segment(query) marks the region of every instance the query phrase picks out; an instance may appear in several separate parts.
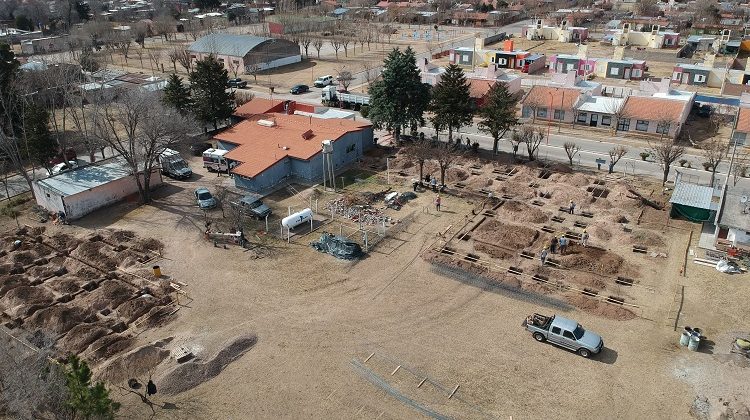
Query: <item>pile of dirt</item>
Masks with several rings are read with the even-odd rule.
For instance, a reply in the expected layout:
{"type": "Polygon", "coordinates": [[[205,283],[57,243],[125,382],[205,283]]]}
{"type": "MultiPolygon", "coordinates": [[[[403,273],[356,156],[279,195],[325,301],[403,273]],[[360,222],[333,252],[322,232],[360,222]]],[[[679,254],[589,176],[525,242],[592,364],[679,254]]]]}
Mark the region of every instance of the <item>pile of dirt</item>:
{"type": "Polygon", "coordinates": [[[195,361],[188,362],[178,366],[166,374],[159,382],[160,389],[163,393],[174,395],[191,389],[215,377],[220,374],[222,370],[232,362],[238,359],[255,345],[258,338],[254,335],[246,335],[235,339],[227,345],[211,359],[205,362],[195,361]]]}
{"type": "Polygon", "coordinates": [[[633,230],[630,239],[632,243],[652,247],[665,247],[666,245],[661,235],[651,231],[641,230],[633,230]]]}
{"type": "Polygon", "coordinates": [[[584,187],[592,183],[593,179],[592,177],[585,175],[581,173],[574,173],[569,175],[558,174],[554,174],[548,179],[577,187],[584,187]]]}
{"type": "Polygon", "coordinates": [[[110,246],[100,241],[87,241],[79,245],[72,253],[70,254],[92,265],[107,271],[115,270],[119,262],[119,259],[111,249],[110,246]]]}
{"type": "Polygon", "coordinates": [[[554,162],[547,167],[548,170],[555,172],[564,174],[568,174],[573,173],[573,169],[567,164],[562,163],[558,162],[554,162]]]}
{"type": "Polygon", "coordinates": [[[152,238],[138,238],[133,242],[132,249],[138,252],[149,254],[151,253],[151,251],[159,253],[164,250],[164,244],[160,241],[156,239],[152,238]]]}
{"type": "Polygon", "coordinates": [[[83,241],[80,239],[71,235],[64,233],[58,233],[45,240],[46,244],[47,243],[59,251],[72,251],[80,245],[83,241]]]}
{"type": "Polygon", "coordinates": [[[11,261],[14,265],[19,264],[25,266],[32,264],[39,256],[38,252],[26,251],[20,251],[11,253],[10,257],[11,261]]]}
{"type": "Polygon", "coordinates": [[[565,297],[567,302],[588,313],[610,319],[622,321],[636,318],[636,314],[630,310],[620,305],[607,303],[579,294],[570,294],[565,297]]]}
{"type": "Polygon", "coordinates": [[[77,325],[96,321],[96,317],[90,312],[89,308],[86,308],[69,304],[60,304],[39,310],[26,321],[25,324],[50,332],[57,334],[62,334],[68,331],[77,325]]]}
{"type": "Polygon", "coordinates": [[[589,289],[602,290],[606,288],[607,282],[599,276],[593,273],[567,272],[564,277],[567,282],[579,285],[589,289]]]}
{"type": "Polygon", "coordinates": [[[504,203],[498,210],[501,213],[505,213],[511,221],[524,223],[526,222],[531,223],[546,223],[549,219],[548,215],[543,211],[535,206],[532,206],[520,201],[511,200],[504,203]]]}
{"type": "Polygon", "coordinates": [[[7,312],[12,318],[21,317],[25,317],[32,313],[40,308],[47,306],[53,303],[54,299],[52,293],[41,287],[27,286],[20,286],[11,289],[0,300],[0,312],[7,312]]]}
{"type": "Polygon", "coordinates": [[[521,281],[514,276],[510,276],[503,272],[490,270],[478,264],[464,260],[459,257],[454,257],[431,250],[423,254],[423,258],[431,263],[461,270],[480,277],[491,284],[494,283],[505,286],[517,288],[521,288],[521,281]]]}
{"type": "Polygon", "coordinates": [[[10,275],[4,275],[0,276],[0,297],[4,296],[8,291],[17,287],[28,284],[26,279],[23,275],[15,274],[10,275]]]}
{"type": "Polygon", "coordinates": [[[467,186],[472,189],[475,190],[485,189],[492,186],[494,184],[494,180],[491,178],[483,176],[472,176],[466,183],[467,186]]]}
{"type": "Polygon", "coordinates": [[[484,242],[478,241],[474,241],[474,249],[479,252],[482,252],[494,258],[499,259],[507,259],[515,257],[514,254],[506,250],[495,245],[484,242]]]}
{"type": "MultiPolygon", "coordinates": [[[[459,182],[468,179],[471,174],[465,170],[460,168],[450,168],[446,171],[445,178],[445,182],[448,183],[459,182]]],[[[439,181],[439,170],[437,176],[439,181]]]]}
{"type": "Polygon", "coordinates": [[[137,290],[129,285],[119,280],[106,280],[100,284],[98,288],[87,294],[79,299],[76,299],[76,303],[81,304],[95,311],[99,311],[105,308],[115,309],[123,303],[134,296],[137,290]]]}
{"type": "Polygon", "coordinates": [[[162,306],[155,306],[147,313],[142,317],[142,323],[138,326],[145,328],[155,328],[164,325],[173,319],[176,315],[174,306],[170,305],[164,305],[162,306]]]}
{"type": "Polygon", "coordinates": [[[115,244],[130,243],[136,238],[136,234],[134,232],[127,230],[108,229],[100,233],[104,242],[115,244]]]}
{"type": "Polygon", "coordinates": [[[155,306],[159,305],[159,300],[153,296],[143,295],[129,300],[128,300],[118,306],[115,313],[125,322],[129,324],[148,312],[155,306]]]}
{"type": "Polygon", "coordinates": [[[474,237],[479,240],[484,242],[501,244],[505,247],[520,250],[528,247],[532,245],[539,235],[538,231],[528,227],[517,225],[505,224],[497,220],[487,220],[478,227],[474,232],[474,237]]]}
{"type": "Polygon", "coordinates": [[[68,333],[57,342],[57,346],[62,350],[69,353],[76,354],[83,352],[90,344],[102,337],[111,333],[112,331],[103,325],[94,323],[95,324],[78,324],[68,331],[68,333]]]}
{"type": "Polygon", "coordinates": [[[66,276],[53,278],[45,282],[44,284],[56,292],[63,294],[71,294],[77,292],[86,281],[81,278],[75,276],[71,276],[66,276]]]}
{"type": "Polygon", "coordinates": [[[130,378],[138,377],[149,373],[166,358],[169,356],[169,351],[162,347],[171,340],[164,341],[150,344],[137,348],[122,355],[113,360],[101,369],[100,377],[110,383],[119,383],[125,381],[130,378]]]}
{"type": "Polygon", "coordinates": [[[558,255],[557,258],[565,268],[583,270],[608,275],[613,275],[618,273],[623,263],[623,258],[615,254],[599,248],[590,247],[584,247],[577,245],[570,245],[566,254],[562,256],[558,255]]]}
{"type": "Polygon", "coordinates": [[[102,360],[108,359],[130,347],[134,341],[132,337],[126,334],[110,334],[102,337],[93,342],[86,350],[87,357],[91,362],[96,363],[102,360]]]}
{"type": "Polygon", "coordinates": [[[26,272],[27,276],[33,279],[46,279],[55,275],[60,267],[49,264],[44,265],[31,267],[26,272]]]}
{"type": "Polygon", "coordinates": [[[604,242],[609,241],[612,237],[612,233],[607,228],[603,227],[599,223],[591,226],[588,226],[586,230],[589,234],[591,238],[597,241],[604,242]]]}

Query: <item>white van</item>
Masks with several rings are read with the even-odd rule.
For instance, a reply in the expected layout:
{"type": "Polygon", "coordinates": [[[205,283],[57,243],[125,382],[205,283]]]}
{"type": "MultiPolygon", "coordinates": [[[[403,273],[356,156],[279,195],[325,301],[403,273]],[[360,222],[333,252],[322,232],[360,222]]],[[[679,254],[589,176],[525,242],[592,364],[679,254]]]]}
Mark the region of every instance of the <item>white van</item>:
{"type": "Polygon", "coordinates": [[[209,171],[226,172],[228,169],[228,163],[224,156],[229,150],[223,150],[210,148],[203,152],[203,167],[208,169],[209,171]]]}
{"type": "Polygon", "coordinates": [[[314,83],[314,86],[320,88],[333,84],[334,80],[333,76],[331,75],[320,76],[314,83]]]}

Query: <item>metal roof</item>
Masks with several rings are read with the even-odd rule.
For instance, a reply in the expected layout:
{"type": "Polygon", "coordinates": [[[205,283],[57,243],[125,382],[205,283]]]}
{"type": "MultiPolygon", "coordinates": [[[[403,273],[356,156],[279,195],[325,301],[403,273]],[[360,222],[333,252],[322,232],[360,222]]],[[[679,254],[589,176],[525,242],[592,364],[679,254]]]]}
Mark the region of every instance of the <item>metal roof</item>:
{"type": "Polygon", "coordinates": [[[720,104],[722,105],[739,106],[740,104],[740,99],[736,97],[720,97],[708,95],[700,94],[696,94],[695,98],[695,102],[720,104]]]}
{"type": "Polygon", "coordinates": [[[192,52],[205,53],[210,53],[238,57],[243,57],[260,44],[271,39],[269,38],[247,35],[217,34],[210,34],[199,39],[190,45],[188,50],[192,52]]]}
{"type": "Polygon", "coordinates": [[[577,328],[578,324],[576,321],[557,315],[556,314],[552,323],[553,325],[558,326],[565,330],[572,332],[577,328]]]}
{"type": "Polygon", "coordinates": [[[714,190],[712,187],[682,182],[679,182],[675,185],[673,193],[670,199],[670,203],[709,210],[712,208],[712,199],[714,190]]]}
{"type": "Polygon", "coordinates": [[[591,96],[577,108],[580,111],[601,113],[604,114],[614,114],[621,110],[625,99],[621,98],[598,96],[591,96]]]}
{"type": "Polygon", "coordinates": [[[64,196],[74,195],[123,178],[131,175],[131,171],[124,159],[119,157],[115,157],[103,163],[87,165],[36,181],[41,188],[55,191],[64,196]]]}
{"type": "Polygon", "coordinates": [[[720,218],[719,225],[742,230],[747,232],[750,231],[750,214],[747,213],[750,208],[747,198],[750,194],[747,189],[747,184],[741,187],[739,183],[737,187],[728,186],[727,192],[722,205],[723,206],[720,218]],[[745,201],[743,204],[743,196],[745,201]]]}

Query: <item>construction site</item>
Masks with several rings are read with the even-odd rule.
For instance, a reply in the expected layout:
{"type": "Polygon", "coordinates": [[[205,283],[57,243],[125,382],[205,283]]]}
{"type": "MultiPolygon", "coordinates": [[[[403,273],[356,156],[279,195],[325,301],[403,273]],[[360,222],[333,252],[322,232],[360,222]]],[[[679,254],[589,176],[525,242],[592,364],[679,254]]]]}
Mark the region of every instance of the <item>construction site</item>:
{"type": "MultiPolygon", "coordinates": [[[[748,333],[735,330],[747,312],[732,297],[748,293],[745,275],[729,276],[709,267],[689,263],[688,255],[696,252],[700,226],[669,218],[668,197],[660,183],[625,175],[582,171],[557,163],[466,156],[448,169],[439,212],[430,186],[412,186],[421,171],[406,155],[378,147],[339,180],[336,190],[292,184],[263,199],[277,214],[266,229],[264,220],[247,220],[247,247],[205,231],[228,231],[232,214],[217,209],[206,213],[195,206],[192,190],[180,181],[166,181],[149,206],[126,202],[94,213],[72,225],[44,224],[25,213],[16,221],[3,217],[0,290],[3,341],[33,352],[52,343],[54,358],[77,353],[92,364],[96,377],[110,384],[126,418],[143,418],[155,411],[155,418],[415,418],[521,418],[528,417],[577,418],[583,413],[592,418],[715,418],[716,413],[735,416],[747,414],[747,358],[730,352],[731,338],[748,333]],[[520,325],[528,314],[562,314],[603,335],[605,348],[591,359],[536,341],[520,325]],[[328,232],[362,248],[359,258],[340,259],[310,247],[328,232]],[[159,388],[151,408],[123,388],[133,379],[152,378],[159,388]],[[701,328],[708,341],[695,353],[678,344],[680,330],[687,325],[701,328]],[[312,221],[286,231],[278,226],[282,217],[304,208],[313,209],[312,221]],[[571,243],[541,261],[540,252],[563,234],[571,243]]],[[[209,177],[198,168],[197,175],[213,187],[231,182],[226,177],[209,177]]],[[[426,162],[422,173],[440,175],[437,163],[426,162]]]]}

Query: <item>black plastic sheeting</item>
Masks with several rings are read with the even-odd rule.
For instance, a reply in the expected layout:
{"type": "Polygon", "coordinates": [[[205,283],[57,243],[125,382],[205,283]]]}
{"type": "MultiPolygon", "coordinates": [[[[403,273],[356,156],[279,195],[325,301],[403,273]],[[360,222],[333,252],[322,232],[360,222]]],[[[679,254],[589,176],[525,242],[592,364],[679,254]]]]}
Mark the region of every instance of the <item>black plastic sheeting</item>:
{"type": "Polygon", "coordinates": [[[326,232],[321,237],[319,240],[310,244],[314,248],[319,251],[330,254],[340,259],[350,260],[360,258],[363,254],[362,249],[359,244],[344,237],[334,235],[326,232]]]}

